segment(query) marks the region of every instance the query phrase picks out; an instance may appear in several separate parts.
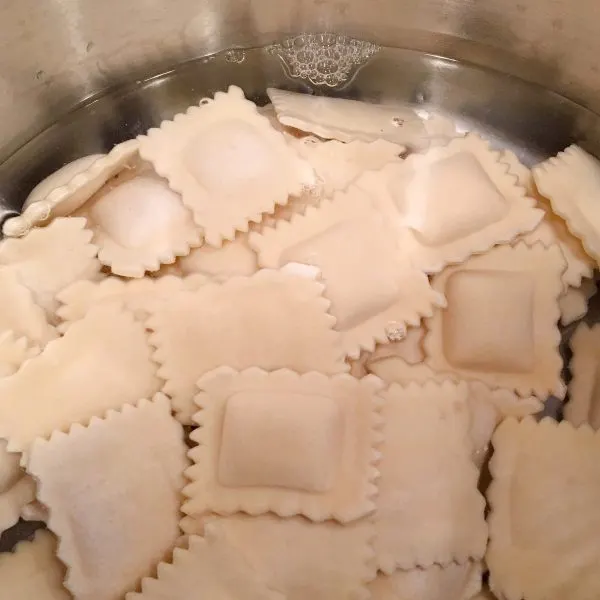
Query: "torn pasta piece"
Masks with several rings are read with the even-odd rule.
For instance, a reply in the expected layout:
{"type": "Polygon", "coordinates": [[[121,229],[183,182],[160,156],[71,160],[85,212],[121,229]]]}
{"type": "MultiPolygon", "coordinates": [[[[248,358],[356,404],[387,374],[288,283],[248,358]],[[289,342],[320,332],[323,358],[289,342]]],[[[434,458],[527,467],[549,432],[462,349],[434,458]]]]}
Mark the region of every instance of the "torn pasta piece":
{"type": "Polygon", "coordinates": [[[424,344],[429,366],[436,370],[452,372],[462,378],[482,381],[493,387],[501,387],[514,390],[521,396],[535,395],[544,398],[551,393],[560,398],[564,396],[565,388],[561,378],[562,360],[558,350],[560,339],[557,323],[559,317],[558,298],[562,290],[561,276],[566,265],[557,244],[547,248],[540,244],[530,247],[522,243],[514,247],[501,246],[455,267],[448,268],[434,278],[432,286],[447,297],[448,307],[445,311],[437,311],[425,324],[428,330],[424,344]]]}
{"type": "Polygon", "coordinates": [[[33,229],[26,237],[15,239],[6,239],[0,243],[0,265],[10,269],[17,275],[18,280],[32,292],[36,302],[52,315],[57,307],[56,294],[70,284],[81,279],[98,279],[100,275],[100,263],[96,257],[98,249],[91,242],[92,232],[86,229],[86,220],[82,218],[58,218],[46,227],[33,229]]]}
{"type": "Polygon", "coordinates": [[[166,178],[171,188],[182,195],[183,202],[192,212],[196,223],[204,229],[207,244],[219,247],[224,240],[233,240],[236,231],[247,232],[250,222],[260,222],[262,213],[271,213],[278,204],[286,204],[290,195],[299,195],[305,186],[314,184],[313,170],[288,147],[282,134],[271,127],[267,118],[260,115],[255,105],[245,97],[240,87],[230,86],[228,92],[217,92],[214,98],[199,106],[192,106],[186,113],[178,115],[171,121],[164,121],[159,128],[149,130],[145,136],[140,136],[140,156],[154,165],[158,174],[166,178]]]}
{"type": "Polygon", "coordinates": [[[350,142],[357,140],[365,142],[371,142],[381,139],[417,150],[427,145],[427,133],[423,122],[414,111],[406,107],[377,104],[352,100],[296,93],[268,87],[267,92],[276,111],[278,120],[284,125],[312,133],[322,138],[350,142]]]}
{"type": "Polygon", "coordinates": [[[373,351],[376,342],[385,343],[398,328],[408,325],[418,325],[422,316],[431,315],[434,307],[446,305],[443,296],[432,291],[427,277],[420,271],[412,267],[397,247],[394,233],[386,224],[382,216],[375,211],[365,193],[352,186],[347,193],[338,192],[333,200],[324,202],[317,208],[309,208],[304,216],[295,216],[290,222],[280,222],[275,229],[265,229],[261,234],[253,233],[249,238],[251,246],[258,251],[260,265],[275,269],[291,262],[313,265],[319,268],[326,287],[325,294],[331,302],[330,311],[336,319],[336,328],[342,335],[343,350],[352,358],[358,358],[362,350],[373,351]]]}
{"type": "Polygon", "coordinates": [[[434,565],[425,569],[397,570],[390,575],[380,573],[377,577],[369,586],[372,600],[470,600],[481,590],[482,574],[482,567],[481,562],[468,561],[462,564],[453,563],[444,567],[434,565]]]}
{"type": "Polygon", "coordinates": [[[410,384],[405,387],[395,384],[380,394],[384,397],[382,458],[379,467],[379,493],[375,500],[376,512],[372,518],[376,534],[373,544],[376,566],[387,575],[399,568],[406,569],[483,559],[487,540],[487,528],[484,515],[485,502],[477,488],[479,473],[472,459],[473,445],[470,436],[471,419],[467,385],[448,382],[437,384],[431,382],[424,385],[410,384]]]}
{"type": "Polygon", "coordinates": [[[529,417],[519,423],[512,419],[505,420],[498,428],[493,438],[494,453],[489,466],[493,480],[488,492],[491,513],[489,518],[490,538],[486,561],[490,570],[491,591],[508,600],[565,600],[584,600],[600,597],[600,537],[598,531],[597,507],[600,500],[600,479],[597,466],[600,455],[600,443],[597,435],[587,426],[576,429],[567,422],[557,423],[548,417],[538,423],[529,417]]]}
{"type": "Polygon", "coordinates": [[[510,242],[520,234],[536,228],[544,213],[535,207],[535,200],[525,196],[525,191],[508,171],[508,166],[500,161],[498,153],[491,150],[487,142],[475,134],[470,134],[463,138],[456,139],[446,146],[433,148],[423,155],[412,155],[400,164],[391,164],[376,172],[365,172],[355,183],[370,196],[375,206],[383,212],[389,222],[397,231],[401,250],[409,256],[415,266],[429,273],[439,272],[447,265],[462,262],[473,254],[485,252],[497,244],[510,242]]]}
{"type": "Polygon", "coordinates": [[[550,202],[555,213],[566,221],[567,226],[573,235],[580,239],[587,254],[598,263],[600,259],[600,213],[595,199],[600,191],[600,165],[596,159],[576,145],[571,145],[564,151],[533,168],[534,179],[538,189],[550,202]]]}
{"type": "Polygon", "coordinates": [[[254,366],[269,370],[288,368],[299,373],[317,370],[328,375],[347,371],[339,341],[339,335],[333,330],[334,318],[326,312],[330,303],[323,298],[323,285],[308,277],[291,275],[284,272],[263,270],[250,277],[232,279],[223,284],[208,284],[193,292],[181,292],[172,296],[169,302],[151,307],[151,316],[146,325],[153,333],[149,341],[157,349],[154,358],[161,366],[159,373],[166,381],[164,390],[172,399],[176,417],[186,424],[192,424],[192,416],[196,411],[193,399],[196,392],[196,382],[204,374],[222,365],[241,370],[254,366]]]}
{"type": "Polygon", "coordinates": [[[34,226],[48,223],[51,219],[70,215],[79,208],[112,177],[127,167],[137,157],[138,143],[135,139],[116,145],[107,155],[95,155],[84,157],[69,164],[55,172],[35,187],[26,200],[22,214],[6,221],[3,227],[3,234],[8,237],[21,237],[28,233],[34,226]]]}
{"type": "Polygon", "coordinates": [[[63,580],[65,576],[65,567],[55,555],[57,543],[55,537],[49,532],[45,530],[38,530],[32,541],[21,541],[12,553],[0,553],[0,588],[4,597],[11,600],[70,600],[71,596],[63,586],[63,580]]]}
{"type": "Polygon", "coordinates": [[[70,324],[83,318],[95,305],[111,303],[123,306],[134,313],[137,320],[145,321],[150,314],[149,307],[161,301],[169,299],[172,294],[185,290],[194,291],[209,281],[205,276],[197,274],[182,278],[170,276],[155,279],[147,278],[132,280],[125,280],[109,277],[98,282],[84,281],[77,281],[60,292],[57,297],[62,306],[57,311],[57,315],[63,322],[59,328],[64,331],[70,324]]]}
{"type": "Polygon", "coordinates": [[[343,143],[336,140],[322,142],[312,136],[290,140],[289,143],[298,153],[304,159],[312,166],[319,181],[322,195],[329,198],[337,191],[344,191],[363,171],[377,170],[392,162],[400,162],[406,147],[380,139],[369,143],[356,140],[349,143],[343,143]]]}
{"type": "Polygon", "coordinates": [[[50,510],[49,528],[59,537],[58,556],[68,569],[65,585],[78,600],[112,600],[137,587],[142,578],[152,574],[156,566],[171,550],[180,534],[179,526],[181,492],[184,482],[183,472],[187,465],[182,427],[171,417],[169,400],[159,393],[152,401],[142,400],[135,406],[126,405],[120,413],[109,411],[105,419],[94,418],[87,427],[75,425],[67,433],[55,432],[49,440],[37,440],[32,448],[27,469],[40,481],[39,498],[50,510]]]}
{"type": "Polygon", "coordinates": [[[528,195],[537,200],[537,207],[544,211],[544,217],[537,227],[530,232],[517,237],[515,241],[524,240],[529,246],[541,241],[547,247],[555,243],[559,245],[565,259],[567,267],[562,277],[565,286],[578,287],[582,284],[582,278],[591,278],[593,274],[594,262],[586,253],[580,241],[570,233],[563,219],[554,215],[549,201],[540,194],[536,188],[532,172],[520,162],[512,152],[506,150],[501,153],[501,160],[510,166],[510,173],[517,177],[520,185],[526,189],[528,195]]]}
{"type": "Polygon", "coordinates": [[[594,279],[583,279],[579,288],[575,288],[569,287],[559,298],[559,306],[561,314],[561,325],[566,326],[584,317],[588,311],[589,300],[597,293],[597,286],[594,279]]]}
{"type": "Polygon", "coordinates": [[[346,374],[330,377],[315,372],[299,375],[288,370],[268,372],[253,368],[240,373],[224,366],[200,378],[197,384],[200,392],[194,399],[199,410],[193,417],[199,427],[190,436],[197,445],[189,452],[194,464],[186,474],[192,483],[184,490],[189,499],[182,510],[189,515],[210,512],[226,515],[242,512],[255,515],[271,512],[283,517],[303,515],[314,521],[330,519],[346,522],[360,518],[374,509],[375,482],[380,420],[381,399],[377,394],[384,384],[373,376],[358,380],[346,374]]]}
{"type": "Polygon", "coordinates": [[[34,343],[43,346],[57,337],[57,332],[49,323],[45,312],[34,300],[32,292],[20,282],[17,272],[9,267],[0,267],[0,305],[2,309],[0,313],[0,332],[5,335],[11,332],[15,335],[24,337],[34,343]]]}
{"type": "Polygon", "coordinates": [[[300,517],[282,519],[272,515],[253,516],[237,515],[229,517],[215,519],[225,533],[226,538],[244,557],[260,578],[265,581],[268,587],[283,594],[287,600],[366,600],[370,597],[365,585],[376,576],[372,563],[372,552],[369,543],[373,533],[372,527],[366,519],[342,526],[336,522],[313,523],[300,517]]]}
{"type": "Polygon", "coordinates": [[[258,270],[257,258],[256,253],[249,247],[247,234],[237,234],[233,241],[225,241],[219,249],[206,245],[192,250],[189,255],[179,259],[179,264],[183,274],[188,275],[198,273],[223,280],[235,276],[250,276],[258,270]]]}
{"type": "Polygon", "coordinates": [[[225,538],[217,523],[213,523],[207,529],[204,538],[193,534],[189,539],[189,548],[185,550],[178,548],[174,550],[172,562],[159,564],[157,578],[142,580],[142,593],[128,593],[125,600],[189,600],[193,598],[204,598],[212,600],[285,600],[282,594],[268,589],[263,581],[242,556],[225,538]]]}
{"type": "Polygon", "coordinates": [[[134,171],[109,185],[104,186],[77,211],[77,215],[86,217],[89,229],[94,232],[93,243],[99,247],[98,258],[103,265],[108,266],[113,274],[127,277],[140,278],[147,272],[157,272],[163,264],[172,264],[178,257],[188,255],[191,249],[200,246],[203,242],[202,232],[194,222],[190,210],[183,205],[180,195],[170,189],[166,181],[148,170],[134,171]]]}
{"type": "Polygon", "coordinates": [[[160,389],[162,382],[156,377],[157,365],[151,361],[151,352],[143,325],[135,321],[134,316],[118,305],[101,305],[90,310],[84,318],[71,326],[64,336],[48,344],[40,355],[26,362],[16,374],[0,380],[0,437],[9,440],[9,451],[26,453],[36,437],[46,437],[56,430],[66,430],[72,423],[86,422],[94,416],[101,416],[108,410],[118,408],[152,395],[160,389]]]}
{"type": "Polygon", "coordinates": [[[577,427],[587,422],[593,429],[600,429],[600,324],[596,324],[590,327],[582,322],[577,328],[570,341],[573,356],[570,365],[572,378],[569,384],[569,399],[564,409],[564,418],[577,427]]]}

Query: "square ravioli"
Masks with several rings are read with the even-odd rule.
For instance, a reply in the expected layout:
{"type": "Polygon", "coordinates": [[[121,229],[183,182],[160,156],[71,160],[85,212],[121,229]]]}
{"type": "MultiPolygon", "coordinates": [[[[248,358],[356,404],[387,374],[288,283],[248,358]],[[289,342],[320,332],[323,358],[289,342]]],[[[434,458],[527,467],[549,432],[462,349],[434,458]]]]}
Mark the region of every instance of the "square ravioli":
{"type": "Polygon", "coordinates": [[[152,575],[157,563],[164,559],[172,549],[180,533],[179,527],[181,495],[187,461],[182,427],[172,418],[168,398],[158,394],[152,401],[142,400],[135,406],[125,406],[120,414],[112,411],[102,420],[96,418],[86,427],[76,425],[66,434],[57,432],[48,440],[37,440],[33,446],[27,468],[39,480],[39,498],[50,510],[49,528],[59,537],[58,556],[68,569],[65,585],[78,600],[115,600],[138,586],[142,578],[152,575]]]}
{"type": "Polygon", "coordinates": [[[239,373],[225,366],[208,374],[198,381],[200,392],[195,398],[199,409],[194,418],[200,427],[191,434],[198,446],[189,451],[194,464],[187,473],[192,482],[184,491],[190,500],[184,505],[184,512],[191,515],[213,512],[226,515],[241,511],[253,515],[271,512],[286,517],[301,514],[314,521],[333,519],[345,522],[360,518],[374,509],[377,450],[379,435],[381,399],[378,394],[384,383],[372,376],[358,380],[348,375],[329,377],[315,372],[301,375],[285,370],[268,373],[259,369],[250,369],[239,373]]]}
{"type": "Polygon", "coordinates": [[[560,335],[556,324],[559,318],[558,298],[563,288],[561,277],[566,263],[557,244],[546,249],[541,243],[531,247],[521,243],[514,247],[501,246],[483,255],[474,257],[461,265],[446,269],[434,278],[432,286],[447,297],[448,309],[436,312],[426,323],[428,331],[424,343],[429,365],[435,370],[453,373],[462,378],[479,380],[493,386],[516,390],[519,395],[526,396],[534,394],[545,398],[549,393],[563,398],[565,391],[561,378],[562,361],[558,349],[560,335]]]}
{"type": "Polygon", "coordinates": [[[273,128],[266,117],[259,114],[254,103],[246,99],[240,87],[230,86],[228,92],[218,92],[199,106],[193,106],[185,113],[177,115],[172,121],[164,121],[159,128],[149,130],[145,136],[139,136],[140,156],[151,163],[159,175],[167,179],[171,188],[181,194],[183,202],[192,212],[196,223],[204,229],[206,242],[217,247],[225,240],[232,240],[237,231],[248,231],[250,222],[259,222],[263,213],[272,213],[277,205],[286,204],[290,195],[296,196],[301,194],[303,187],[313,185],[315,181],[311,167],[286,144],[284,136],[273,128]]]}
{"type": "Polygon", "coordinates": [[[489,467],[493,480],[487,493],[491,509],[489,518],[490,538],[486,561],[490,570],[491,591],[508,600],[587,600],[600,597],[600,537],[598,515],[598,505],[600,501],[600,476],[598,468],[600,457],[600,438],[587,425],[577,429],[567,422],[557,423],[547,417],[540,422],[528,417],[519,423],[513,419],[505,420],[495,432],[493,439],[494,453],[489,467]]]}
{"type": "Polygon", "coordinates": [[[414,265],[428,273],[440,272],[446,265],[460,263],[473,254],[487,251],[496,244],[510,242],[518,235],[533,230],[543,217],[543,212],[535,207],[535,200],[526,196],[525,191],[508,172],[508,166],[502,163],[498,153],[492,151],[486,141],[472,133],[463,138],[455,139],[446,146],[433,148],[423,155],[412,155],[400,164],[391,164],[376,172],[365,172],[355,183],[368,194],[398,232],[400,248],[409,256],[414,265]]]}
{"type": "Polygon", "coordinates": [[[570,345],[573,355],[569,366],[572,378],[569,384],[569,399],[564,409],[564,418],[577,427],[585,423],[590,424],[594,430],[600,429],[600,324],[596,324],[590,327],[582,322],[577,328],[570,341],[570,345]]]}
{"type": "Polygon", "coordinates": [[[558,216],[563,218],[572,234],[580,239],[586,252],[599,264],[600,258],[600,214],[598,206],[594,199],[598,195],[600,188],[600,162],[577,145],[572,145],[555,156],[533,168],[533,175],[538,189],[550,201],[553,210],[558,216]]]}
{"type": "Polygon", "coordinates": [[[478,490],[479,471],[473,460],[473,444],[470,436],[471,416],[468,400],[469,392],[467,384],[430,383],[422,385],[413,383],[403,387],[395,383],[380,395],[384,397],[382,458],[379,464],[378,494],[375,500],[376,512],[372,518],[375,528],[374,549],[376,567],[388,575],[399,568],[410,569],[483,558],[487,541],[487,528],[484,515],[485,501],[478,490]]]}
{"type": "Polygon", "coordinates": [[[413,267],[397,246],[393,230],[388,228],[383,218],[373,207],[365,193],[352,186],[346,193],[337,193],[333,200],[324,202],[318,207],[308,209],[305,214],[296,216],[289,222],[281,222],[274,228],[250,235],[250,244],[257,250],[260,264],[265,267],[278,268],[290,262],[312,265],[318,267],[326,287],[325,294],[331,302],[330,311],[336,319],[336,329],[341,332],[343,349],[352,358],[358,358],[362,350],[373,351],[376,342],[389,342],[389,332],[401,325],[418,325],[421,317],[431,315],[434,306],[444,306],[444,297],[432,291],[426,276],[413,267]]]}
{"type": "Polygon", "coordinates": [[[334,319],[328,312],[329,302],[322,296],[324,286],[308,276],[293,275],[285,272],[263,270],[250,277],[234,278],[223,284],[207,284],[192,292],[186,291],[175,294],[166,302],[150,307],[151,316],[146,325],[153,333],[149,341],[157,349],[154,357],[161,366],[159,373],[166,381],[164,390],[172,399],[177,418],[189,425],[196,409],[193,402],[197,379],[223,364],[241,370],[254,366],[270,370],[289,368],[297,372],[319,371],[330,374],[342,373],[347,370],[340,345],[339,334],[334,331],[334,319]]]}
{"type": "Polygon", "coordinates": [[[117,409],[154,394],[160,389],[162,382],[156,375],[158,366],[153,363],[146,333],[142,324],[136,321],[133,315],[118,304],[97,306],[90,310],[83,319],[72,325],[63,336],[49,343],[39,355],[27,361],[15,374],[0,380],[0,438],[9,439],[9,450],[26,453],[36,437],[46,437],[56,430],[66,430],[74,423],[85,423],[95,416],[102,416],[108,409],[117,409]]]}
{"type": "Polygon", "coordinates": [[[126,595],[126,600],[190,600],[194,598],[204,598],[208,600],[285,600],[282,594],[268,589],[263,581],[242,556],[225,538],[217,523],[211,523],[203,537],[193,535],[189,537],[187,549],[175,548],[172,562],[158,564],[156,579],[143,579],[141,593],[132,592],[126,595]]]}
{"type": "Polygon", "coordinates": [[[314,523],[300,517],[282,519],[273,515],[251,516],[238,515],[213,519],[223,530],[228,541],[238,550],[268,587],[283,594],[286,600],[367,600],[371,597],[365,585],[374,578],[376,574],[372,561],[370,542],[373,532],[371,524],[365,519],[343,525],[330,521],[314,523]]]}
{"type": "Polygon", "coordinates": [[[98,258],[101,263],[109,268],[113,274],[126,277],[141,278],[147,272],[156,272],[165,264],[173,264],[178,256],[187,256],[191,249],[203,244],[203,236],[199,227],[194,223],[190,210],[183,205],[180,195],[170,189],[166,181],[158,176],[145,165],[139,165],[104,186],[74,214],[86,217],[89,229],[94,233],[93,242],[99,249],[98,258]]]}

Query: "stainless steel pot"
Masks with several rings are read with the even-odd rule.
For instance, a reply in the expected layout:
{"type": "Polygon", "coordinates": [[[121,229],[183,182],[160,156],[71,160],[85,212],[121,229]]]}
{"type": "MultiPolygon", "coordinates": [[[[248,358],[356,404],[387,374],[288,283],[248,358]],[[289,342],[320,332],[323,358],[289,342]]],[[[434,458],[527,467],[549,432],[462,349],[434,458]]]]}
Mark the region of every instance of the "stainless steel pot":
{"type": "MultiPolygon", "coordinates": [[[[432,103],[485,129],[532,161],[576,141],[600,155],[600,75],[600,26],[597,0],[0,0],[0,221],[18,211],[28,191],[47,174],[78,156],[103,150],[186,107],[195,93],[202,95],[230,77],[251,93],[283,79],[277,59],[264,62],[260,79],[255,82],[222,61],[202,70],[192,67],[139,84],[135,83],[180,63],[232,47],[256,47],[305,32],[333,31],[408,51],[379,56],[356,88],[346,87],[343,93],[359,93],[379,99],[390,95],[415,103],[432,103]],[[75,108],[82,101],[127,81],[124,91],[75,108]],[[481,70],[480,66],[523,80],[516,80],[481,70]],[[462,61],[458,66],[432,54],[462,61]]],[[[0,549],[9,549],[18,538],[28,535],[26,525],[5,534],[0,549]]]]}
{"type": "Polygon", "coordinates": [[[592,0],[130,0],[2,0],[0,7],[0,108],[3,150],[55,118],[57,113],[83,98],[134,72],[147,74],[178,62],[235,45],[255,47],[289,34],[310,31],[335,30],[386,45],[418,49],[487,66],[534,81],[593,108],[600,109],[600,74],[597,58],[600,54],[597,3],[592,0]]]}
{"type": "MultiPolygon", "coordinates": [[[[120,140],[115,131],[120,129],[130,135],[140,132],[132,124],[141,109],[153,114],[144,125],[164,115],[157,99],[114,107],[99,105],[110,131],[87,123],[85,127],[54,130],[6,163],[13,152],[81,100],[121,82],[161,72],[175,64],[232,46],[245,47],[261,45],[301,32],[336,31],[389,46],[413,49],[457,59],[517,76],[567,96],[593,110],[600,110],[600,72],[596,61],[600,48],[597,21],[597,4],[592,0],[146,0],[2,0],[0,4],[0,179],[0,202],[17,210],[30,186],[65,160],[120,140]]],[[[548,127],[558,127],[559,134],[548,149],[582,136],[597,140],[595,117],[546,93],[541,103],[545,118],[531,130],[523,123],[525,134],[548,133],[548,127]]],[[[481,102],[492,102],[505,97],[504,111],[513,115],[517,108],[524,108],[528,116],[538,112],[539,103],[531,86],[524,94],[532,96],[522,103],[521,92],[504,94],[479,77],[438,88],[436,102],[444,102],[459,87],[488,88],[481,102]]],[[[440,69],[439,80],[452,79],[451,69],[440,69]]],[[[425,69],[431,78],[437,67],[429,63],[425,69]]],[[[520,124],[513,118],[513,129],[520,124]]]]}

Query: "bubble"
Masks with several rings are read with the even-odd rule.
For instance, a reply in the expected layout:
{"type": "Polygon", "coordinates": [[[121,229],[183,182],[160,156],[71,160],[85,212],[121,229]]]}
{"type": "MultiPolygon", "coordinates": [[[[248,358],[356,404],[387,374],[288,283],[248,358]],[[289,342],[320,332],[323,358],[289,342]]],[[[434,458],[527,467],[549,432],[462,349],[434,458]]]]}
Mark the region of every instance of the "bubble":
{"type": "Polygon", "coordinates": [[[372,43],[336,34],[303,34],[296,37],[290,38],[268,47],[267,51],[281,60],[288,74],[292,78],[306,80],[317,86],[337,87],[347,82],[354,76],[358,69],[380,50],[379,46],[372,43]]]}
{"type": "Polygon", "coordinates": [[[399,342],[403,340],[407,335],[407,331],[405,325],[401,323],[391,322],[387,324],[385,330],[389,342],[399,342]]]}
{"type": "Polygon", "coordinates": [[[230,63],[239,64],[243,63],[246,57],[245,51],[240,49],[230,49],[225,52],[225,60],[230,63]]]}

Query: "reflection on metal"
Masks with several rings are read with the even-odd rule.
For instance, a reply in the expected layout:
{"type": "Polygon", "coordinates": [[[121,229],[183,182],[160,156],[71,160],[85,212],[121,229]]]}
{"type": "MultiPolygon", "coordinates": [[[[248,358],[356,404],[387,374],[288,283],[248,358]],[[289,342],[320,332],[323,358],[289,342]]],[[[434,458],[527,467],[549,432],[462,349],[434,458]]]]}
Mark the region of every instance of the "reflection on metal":
{"type": "Polygon", "coordinates": [[[267,47],[267,51],[276,56],[280,59],[289,77],[303,80],[317,86],[338,87],[350,81],[361,66],[380,50],[380,47],[370,42],[351,38],[343,35],[329,34],[303,34],[267,47]]]}
{"type": "Polygon", "coordinates": [[[231,63],[238,64],[243,63],[246,57],[245,51],[241,49],[231,49],[226,51],[224,55],[226,61],[231,63]]]}

